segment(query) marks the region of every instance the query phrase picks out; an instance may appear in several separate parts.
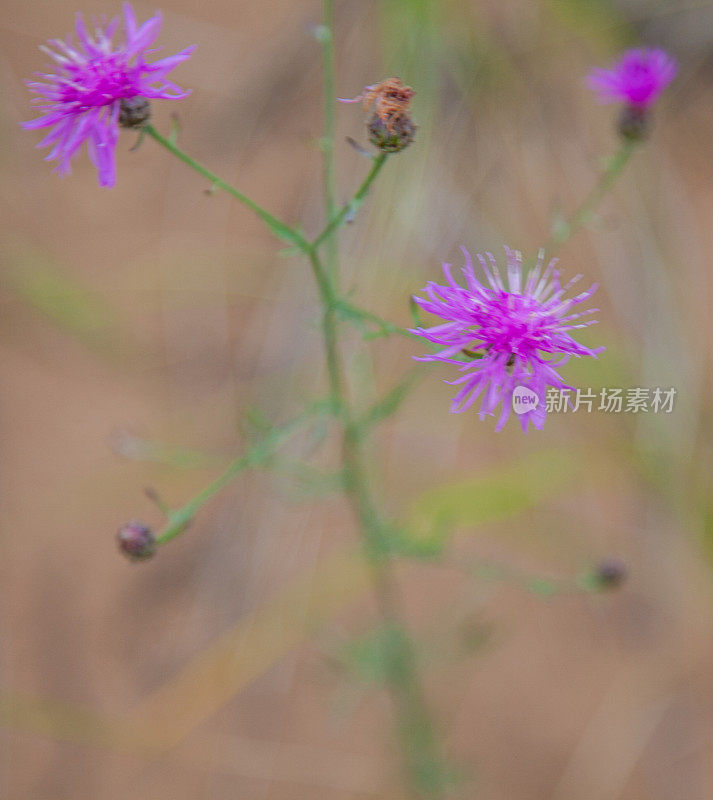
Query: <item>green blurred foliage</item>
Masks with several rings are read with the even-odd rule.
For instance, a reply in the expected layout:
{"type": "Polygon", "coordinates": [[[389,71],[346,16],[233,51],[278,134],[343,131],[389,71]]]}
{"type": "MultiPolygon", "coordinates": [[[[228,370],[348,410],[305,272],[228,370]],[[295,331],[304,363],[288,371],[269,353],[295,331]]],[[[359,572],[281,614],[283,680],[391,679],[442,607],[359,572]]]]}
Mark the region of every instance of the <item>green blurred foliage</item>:
{"type": "Polygon", "coordinates": [[[582,463],[570,453],[560,450],[534,452],[516,463],[490,469],[481,475],[446,483],[426,490],[413,503],[410,510],[408,530],[415,532],[416,540],[441,543],[455,527],[471,529],[510,517],[534,507],[563,489],[577,479],[582,463]]]}
{"type": "Polygon", "coordinates": [[[543,5],[553,19],[562,23],[567,29],[599,46],[609,50],[622,48],[630,39],[628,27],[620,9],[610,0],[544,0],[543,5]]]}
{"type": "Polygon", "coordinates": [[[40,313],[60,330],[70,335],[92,350],[106,356],[116,353],[119,342],[119,320],[116,311],[104,298],[52,261],[51,257],[38,251],[24,248],[6,253],[4,257],[3,280],[11,291],[25,303],[40,313]]]}

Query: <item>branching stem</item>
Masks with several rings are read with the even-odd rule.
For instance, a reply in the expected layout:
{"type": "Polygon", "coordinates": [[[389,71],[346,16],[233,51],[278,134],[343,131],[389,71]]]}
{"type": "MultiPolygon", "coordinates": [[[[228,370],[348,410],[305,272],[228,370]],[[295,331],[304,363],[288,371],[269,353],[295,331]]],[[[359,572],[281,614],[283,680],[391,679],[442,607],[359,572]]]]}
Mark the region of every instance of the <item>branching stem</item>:
{"type": "Polygon", "coordinates": [[[609,160],[592,189],[579,207],[570,218],[555,229],[543,246],[544,250],[548,255],[555,252],[577,232],[588,223],[599,204],[612,188],[617,180],[623,172],[630,158],[636,147],[636,142],[625,140],[620,147],[609,160]]]}

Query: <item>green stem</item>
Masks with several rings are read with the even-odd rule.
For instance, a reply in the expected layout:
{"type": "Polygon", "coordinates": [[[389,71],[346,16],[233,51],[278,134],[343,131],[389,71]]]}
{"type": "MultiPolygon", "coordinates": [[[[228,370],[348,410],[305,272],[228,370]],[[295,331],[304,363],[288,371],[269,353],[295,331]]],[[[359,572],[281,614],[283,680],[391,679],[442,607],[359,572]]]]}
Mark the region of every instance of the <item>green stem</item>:
{"type": "Polygon", "coordinates": [[[591,216],[601,201],[611,189],[623,171],[636,147],[636,142],[624,141],[620,148],[609,160],[606,167],[591,191],[569,220],[562,225],[560,229],[553,232],[545,243],[544,248],[547,253],[552,253],[560,247],[583,226],[587,224],[591,216]]]}
{"type": "MultiPolygon", "coordinates": [[[[324,0],[325,26],[329,40],[325,45],[325,200],[327,223],[323,231],[311,242],[184,153],[173,141],[162,136],[150,125],[144,131],[185,164],[258,214],[273,233],[297,246],[309,259],[322,304],[322,329],[330,395],[330,410],[341,424],[343,487],[361,530],[367,564],[371,576],[380,616],[394,633],[398,645],[390,655],[387,665],[387,685],[393,701],[409,782],[418,798],[433,800],[443,797],[445,775],[439,755],[435,732],[417,676],[414,644],[403,626],[393,558],[389,550],[388,527],[377,510],[368,481],[362,449],[367,420],[358,420],[351,407],[343,378],[338,326],[340,309],[346,307],[336,289],[338,275],[329,269],[337,260],[323,263],[319,255],[319,245],[331,239],[348,217],[356,212],[386,161],[387,154],[381,153],[375,157],[371,169],[350,202],[334,214],[333,125],[333,53],[331,39],[332,1],[324,0]]],[[[297,421],[273,431],[250,451],[230,464],[225,471],[184,507],[170,514],[168,527],[156,538],[163,545],[182,532],[200,508],[242,471],[268,461],[280,444],[297,428],[297,421]]],[[[361,317],[380,325],[383,330],[397,328],[363,311],[361,317]]],[[[378,405],[372,416],[379,416],[383,409],[378,405]]],[[[398,393],[386,403],[399,401],[398,393]]]]}
{"type": "Polygon", "coordinates": [[[332,409],[335,414],[341,414],[344,409],[344,393],[340,365],[340,360],[338,348],[337,321],[336,317],[338,304],[334,288],[331,280],[315,249],[311,249],[308,255],[313,274],[319,291],[322,308],[322,330],[332,409]]]}
{"type": "MultiPolygon", "coordinates": [[[[308,255],[322,304],[322,329],[330,392],[334,408],[342,423],[342,471],[344,490],[352,506],[364,539],[365,551],[380,614],[385,624],[400,635],[393,637],[399,646],[388,661],[387,682],[393,701],[410,785],[420,798],[437,798],[442,796],[442,771],[439,766],[434,730],[417,680],[413,645],[402,627],[392,560],[386,545],[386,533],[372,497],[362,459],[362,429],[355,418],[343,382],[338,326],[339,299],[338,292],[338,229],[348,218],[356,213],[388,157],[384,152],[376,156],[371,169],[350,202],[336,213],[335,200],[334,152],[335,109],[333,28],[334,0],[324,0],[321,39],[323,48],[325,129],[323,142],[326,227],[311,244],[308,255]],[[326,241],[326,270],[319,256],[318,249],[326,241]]],[[[383,332],[389,327],[386,322],[378,321],[383,332]]]]}
{"type": "MultiPolygon", "coordinates": [[[[327,224],[332,221],[336,213],[335,133],[335,109],[336,105],[334,39],[334,0],[322,0],[322,25],[320,31],[320,42],[322,47],[324,132],[322,137],[324,193],[327,224]]],[[[327,241],[327,266],[335,282],[338,280],[339,265],[338,260],[338,237],[330,237],[327,241]]]]}
{"type": "Polygon", "coordinates": [[[326,240],[331,236],[333,232],[343,224],[346,218],[356,212],[366,196],[373,182],[379,173],[387,158],[388,154],[381,153],[374,158],[374,162],[371,169],[351,200],[334,216],[330,220],[324,229],[312,243],[312,247],[316,249],[326,240]]]}
{"type": "Polygon", "coordinates": [[[309,250],[310,244],[300,233],[277,218],[234,187],[209,170],[183,151],[171,140],[163,136],[154,129],[152,125],[146,125],[142,130],[163,147],[192,169],[205,178],[215,187],[225,191],[259,216],[276,236],[295,245],[305,252],[309,250]]]}
{"type": "Polygon", "coordinates": [[[394,637],[398,646],[387,662],[387,686],[393,701],[409,782],[418,798],[434,800],[443,796],[445,774],[438,751],[435,732],[417,676],[413,643],[403,627],[393,559],[389,551],[387,527],[376,507],[368,481],[362,453],[363,430],[352,409],[344,388],[336,313],[337,301],[329,276],[315,249],[310,252],[310,261],[323,306],[322,327],[330,392],[342,423],[342,472],[345,492],[361,530],[365,555],[380,615],[385,625],[398,634],[394,637]]]}
{"type": "Polygon", "coordinates": [[[304,415],[282,426],[274,429],[261,441],[251,448],[248,452],[231,462],[223,473],[201,491],[188,503],[181,508],[170,513],[168,525],[156,540],[158,545],[163,545],[183,532],[201,507],[233,480],[237,475],[248,469],[257,467],[269,460],[280,446],[295,433],[304,422],[308,415],[304,415]]]}

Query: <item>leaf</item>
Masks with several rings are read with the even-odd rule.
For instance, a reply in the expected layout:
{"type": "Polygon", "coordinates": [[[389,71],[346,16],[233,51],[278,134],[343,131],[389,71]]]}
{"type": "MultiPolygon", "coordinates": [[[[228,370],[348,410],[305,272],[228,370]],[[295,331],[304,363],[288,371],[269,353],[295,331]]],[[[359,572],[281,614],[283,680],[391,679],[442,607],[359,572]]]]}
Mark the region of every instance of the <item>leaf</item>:
{"type": "Polygon", "coordinates": [[[254,439],[256,434],[262,436],[272,431],[275,427],[274,423],[272,422],[262,409],[256,406],[249,406],[244,413],[244,422],[249,436],[254,439]]]}
{"type": "Polygon", "coordinates": [[[147,461],[165,465],[178,469],[201,469],[213,467],[218,464],[224,463],[225,457],[215,453],[211,453],[197,449],[178,446],[143,438],[126,431],[118,431],[112,438],[113,449],[124,458],[140,461],[147,461]]]}
{"type": "Polygon", "coordinates": [[[354,673],[361,680],[368,683],[386,683],[393,672],[394,668],[398,666],[399,654],[403,651],[405,634],[401,629],[395,626],[384,625],[373,629],[349,643],[344,650],[340,659],[348,669],[354,673]]]}
{"type": "Polygon", "coordinates": [[[59,328],[73,336],[91,349],[100,352],[115,351],[117,344],[113,331],[119,326],[115,311],[97,294],[39,254],[21,253],[12,261],[8,274],[8,281],[13,291],[27,303],[42,314],[59,328]]]}
{"type": "Polygon", "coordinates": [[[286,258],[293,257],[299,255],[303,252],[302,247],[295,245],[285,248],[281,249],[278,254],[281,257],[286,258]]]}
{"type": "MultiPolygon", "coordinates": [[[[262,219],[271,232],[277,237],[285,241],[294,246],[294,248],[288,248],[298,252],[307,252],[309,245],[304,236],[297,230],[282,222],[250,200],[249,204],[253,209],[262,219]]],[[[287,255],[286,251],[282,250],[282,255],[287,255]]]]}
{"type": "Polygon", "coordinates": [[[419,560],[432,560],[438,558],[442,553],[451,533],[451,528],[444,525],[434,525],[432,529],[424,532],[411,529],[397,525],[389,525],[382,530],[378,546],[372,552],[378,556],[386,553],[419,560]]]}
{"type": "Polygon", "coordinates": [[[516,515],[537,505],[560,490],[574,479],[577,473],[578,462],[569,454],[559,450],[536,453],[514,464],[492,469],[486,473],[426,490],[412,504],[407,529],[418,532],[423,530],[456,527],[475,527],[516,515]]]}
{"type": "Polygon", "coordinates": [[[415,327],[423,327],[423,322],[421,316],[421,311],[420,307],[412,295],[409,300],[409,307],[410,311],[413,321],[415,327]]]}
{"type": "Polygon", "coordinates": [[[419,376],[418,372],[410,371],[380,400],[375,403],[363,416],[358,424],[360,428],[367,429],[386,419],[395,413],[407,397],[414,384],[419,376]]]}

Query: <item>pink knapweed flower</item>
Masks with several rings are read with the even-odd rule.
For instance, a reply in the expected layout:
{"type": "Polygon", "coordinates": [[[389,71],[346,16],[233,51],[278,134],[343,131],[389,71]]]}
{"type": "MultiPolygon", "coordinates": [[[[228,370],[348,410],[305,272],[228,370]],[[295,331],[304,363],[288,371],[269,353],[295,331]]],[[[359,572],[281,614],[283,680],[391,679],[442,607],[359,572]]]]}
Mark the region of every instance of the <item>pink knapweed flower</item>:
{"type": "Polygon", "coordinates": [[[154,99],[181,99],[189,94],[166,78],[171,70],[189,57],[195,48],[190,47],[175,55],[149,63],[144,58],[157,49],[148,49],[159,33],[162,21],[160,12],[138,27],[131,4],[123,3],[124,42],[115,46],[112,41],[121,20],[117,17],[103,27],[96,25],[92,33],[88,32],[81,14],[76,17],[76,43],[54,39],[41,49],[57,63],[53,73],[36,73],[41,80],[28,82],[30,89],[39,95],[35,100],[44,115],[22,125],[27,129],[52,128],[38,147],[54,145],[45,160],[58,159],[56,170],[62,175],[70,172],[70,161],[86,140],[90,158],[97,169],[100,185],[111,188],[116,182],[115,149],[118,139],[122,103],[129,104],[137,98],[154,99]]]}
{"type": "Polygon", "coordinates": [[[602,102],[621,102],[631,107],[644,110],[650,108],[664,90],[673,80],[677,71],[676,61],[662,49],[638,48],[626,51],[610,69],[595,68],[588,77],[588,84],[598,95],[602,102]]]}
{"type": "Polygon", "coordinates": [[[503,404],[495,430],[501,430],[510,415],[515,388],[522,387],[537,395],[538,403],[523,413],[519,412],[523,430],[527,430],[528,421],[541,430],[546,417],[546,388],[569,389],[556,370],[572,356],[595,356],[605,348],[592,350],[576,342],[570,335],[571,330],[594,324],[594,320],[576,321],[598,310],[594,309],[572,313],[572,309],[591,297],[597,285],[569,299],[563,297],[581,276],[577,276],[562,287],[554,259],[543,271],[544,253],[540,252],[537,263],[527,276],[523,275],[522,254],[507,248],[507,280],[501,277],[494,257],[489,253],[477,256],[485,277],[485,283],[477,278],[469,252],[461,247],[465,259],[465,287],[452,277],[450,264],[443,264],[446,285],[429,282],[424,289],[427,298],[413,298],[424,310],[446,321],[429,328],[414,328],[411,332],[444,349],[416,360],[440,361],[457,365],[462,375],[450,384],[462,386],[453,399],[450,411],[461,412],[468,408],[482,395],[480,418],[493,414],[498,405],[503,404]]]}

